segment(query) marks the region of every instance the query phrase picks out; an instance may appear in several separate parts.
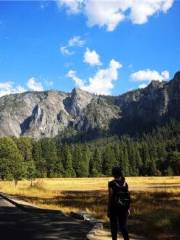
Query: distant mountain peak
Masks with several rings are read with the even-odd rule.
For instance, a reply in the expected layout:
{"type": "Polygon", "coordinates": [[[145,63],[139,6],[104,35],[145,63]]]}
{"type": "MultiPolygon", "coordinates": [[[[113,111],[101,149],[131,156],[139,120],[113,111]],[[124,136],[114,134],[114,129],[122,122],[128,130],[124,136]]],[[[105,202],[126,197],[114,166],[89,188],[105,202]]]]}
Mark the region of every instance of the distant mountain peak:
{"type": "Polygon", "coordinates": [[[153,124],[158,124],[167,119],[173,118],[180,119],[180,72],[176,72],[173,80],[166,82],[152,81],[145,89],[139,89],[125,93],[119,96],[100,96],[90,93],[79,88],[74,88],[71,93],[67,93],[59,91],[52,90],[41,92],[29,92],[9,95],[0,98],[0,136],[8,135],[21,136],[30,136],[35,138],[48,137],[53,137],[66,131],[69,127],[74,129],[76,131],[82,131],[84,132],[98,129],[111,132],[113,130],[117,134],[118,129],[129,130],[129,128],[136,128],[138,130],[143,127],[153,124]]]}
{"type": "Polygon", "coordinates": [[[180,81],[180,71],[179,71],[177,72],[176,72],[174,76],[174,80],[176,80],[180,81]]]}
{"type": "Polygon", "coordinates": [[[164,84],[168,83],[166,81],[162,81],[152,80],[148,86],[146,87],[149,88],[154,88],[152,89],[157,88],[155,89],[160,88],[161,88],[165,85],[164,84]]]}
{"type": "Polygon", "coordinates": [[[72,97],[73,96],[84,95],[94,95],[94,94],[84,90],[80,88],[76,88],[78,87],[74,88],[73,88],[71,92],[72,97]]]}

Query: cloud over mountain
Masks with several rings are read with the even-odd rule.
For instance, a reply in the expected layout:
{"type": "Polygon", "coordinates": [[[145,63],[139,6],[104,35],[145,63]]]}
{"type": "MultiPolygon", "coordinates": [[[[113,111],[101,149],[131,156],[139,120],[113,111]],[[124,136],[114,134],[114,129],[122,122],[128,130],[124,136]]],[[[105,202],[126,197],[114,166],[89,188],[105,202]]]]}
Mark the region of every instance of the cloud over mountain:
{"type": "Polygon", "coordinates": [[[102,94],[106,95],[111,94],[111,90],[113,89],[114,85],[114,80],[115,82],[118,78],[118,71],[122,66],[123,65],[119,62],[113,59],[110,62],[108,67],[103,69],[102,68],[98,70],[97,71],[94,76],[90,77],[89,78],[87,83],[76,75],[76,71],[72,70],[70,70],[67,74],[67,76],[73,80],[75,82],[76,86],[84,90],[91,92],[91,93],[102,94]]]}
{"type": "Polygon", "coordinates": [[[15,86],[14,82],[10,81],[6,81],[8,82],[1,82],[0,85],[0,97],[4,96],[5,95],[16,93],[21,93],[26,91],[26,89],[20,85],[15,86]]]}
{"type": "Polygon", "coordinates": [[[161,72],[159,72],[155,70],[146,69],[144,70],[140,70],[131,74],[131,76],[130,76],[132,80],[137,81],[149,81],[153,80],[158,81],[164,81],[169,79],[169,72],[166,70],[165,70],[161,72]]]}
{"type": "Polygon", "coordinates": [[[29,79],[27,83],[28,88],[33,91],[43,91],[44,89],[41,82],[38,81],[33,77],[29,79]]]}

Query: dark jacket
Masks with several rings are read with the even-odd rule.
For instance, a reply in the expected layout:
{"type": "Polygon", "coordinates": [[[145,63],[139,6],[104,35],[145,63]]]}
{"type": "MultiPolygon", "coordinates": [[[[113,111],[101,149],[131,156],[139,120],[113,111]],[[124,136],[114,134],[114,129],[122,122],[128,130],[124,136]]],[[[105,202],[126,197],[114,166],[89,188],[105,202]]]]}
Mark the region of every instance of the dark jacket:
{"type": "Polygon", "coordinates": [[[122,178],[113,180],[108,183],[109,192],[110,192],[108,207],[108,211],[127,211],[129,209],[130,205],[130,195],[128,189],[128,185],[125,181],[125,179],[123,176],[122,178]],[[119,192],[128,197],[125,198],[129,198],[129,201],[127,201],[126,207],[119,207],[119,205],[117,205],[116,199],[119,192]]]}

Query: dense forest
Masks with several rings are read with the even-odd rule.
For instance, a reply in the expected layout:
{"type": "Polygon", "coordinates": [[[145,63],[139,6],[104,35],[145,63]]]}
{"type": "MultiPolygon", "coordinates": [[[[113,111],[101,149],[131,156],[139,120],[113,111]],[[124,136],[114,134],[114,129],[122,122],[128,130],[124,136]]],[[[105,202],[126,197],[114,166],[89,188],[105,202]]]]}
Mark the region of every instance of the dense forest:
{"type": "Polygon", "coordinates": [[[107,176],[111,175],[111,170],[112,166],[117,165],[121,167],[125,176],[135,176],[140,175],[144,176],[161,175],[180,175],[180,123],[173,121],[172,122],[164,126],[156,128],[150,132],[142,135],[141,137],[131,137],[127,135],[119,136],[109,136],[94,140],[84,141],[65,141],[62,137],[50,138],[44,138],[39,140],[35,140],[31,138],[25,137],[15,138],[17,137],[0,137],[0,179],[5,180],[17,180],[24,178],[31,180],[35,178],[50,177],[84,177],[107,176]]]}

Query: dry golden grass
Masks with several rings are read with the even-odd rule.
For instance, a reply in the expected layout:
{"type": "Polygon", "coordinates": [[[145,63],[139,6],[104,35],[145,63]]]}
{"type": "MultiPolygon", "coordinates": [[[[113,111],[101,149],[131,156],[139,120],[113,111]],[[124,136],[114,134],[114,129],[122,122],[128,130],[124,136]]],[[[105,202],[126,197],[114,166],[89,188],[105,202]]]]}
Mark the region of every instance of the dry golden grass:
{"type": "MultiPolygon", "coordinates": [[[[129,177],[125,180],[128,182],[132,197],[131,216],[129,220],[130,230],[132,232],[143,235],[151,239],[180,239],[178,222],[180,222],[180,177],[129,177]]],[[[105,223],[109,222],[106,216],[107,202],[107,183],[111,178],[62,178],[58,179],[39,179],[35,180],[32,187],[30,186],[30,182],[24,180],[19,182],[16,188],[13,182],[0,182],[0,191],[8,193],[17,196],[22,199],[30,202],[44,208],[53,209],[59,209],[67,212],[83,210],[91,213],[98,218],[103,219],[105,223]]]]}

